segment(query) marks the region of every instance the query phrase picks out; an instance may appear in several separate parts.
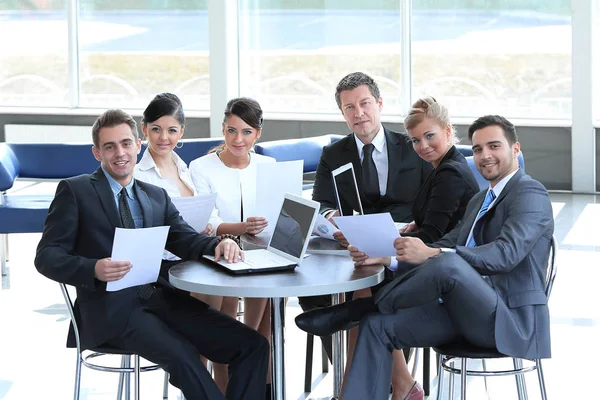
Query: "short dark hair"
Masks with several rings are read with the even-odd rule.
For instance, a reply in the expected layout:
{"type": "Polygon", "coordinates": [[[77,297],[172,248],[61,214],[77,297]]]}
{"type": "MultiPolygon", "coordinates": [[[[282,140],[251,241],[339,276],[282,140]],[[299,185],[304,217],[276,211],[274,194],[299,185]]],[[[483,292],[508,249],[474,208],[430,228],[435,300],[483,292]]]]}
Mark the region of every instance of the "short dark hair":
{"type": "Polygon", "coordinates": [[[233,115],[237,116],[254,129],[261,129],[263,125],[263,112],[259,103],[253,99],[245,97],[238,97],[230,100],[227,104],[224,113],[224,123],[227,118],[233,115]]]}
{"type": "Polygon", "coordinates": [[[336,88],[335,97],[336,102],[340,110],[342,109],[340,95],[342,91],[353,90],[363,85],[367,85],[371,93],[377,101],[380,97],[380,92],[378,87],[375,81],[368,75],[362,72],[354,72],[347,75],[341,79],[336,88]]]}
{"type": "Polygon", "coordinates": [[[518,136],[514,125],[504,117],[497,115],[486,115],[477,119],[469,126],[468,131],[468,138],[472,143],[472,138],[475,131],[485,128],[489,126],[498,126],[503,129],[504,134],[508,142],[511,146],[518,141],[518,136]]]}
{"type": "Polygon", "coordinates": [[[99,137],[99,132],[102,128],[119,126],[124,123],[130,127],[135,140],[139,138],[137,129],[137,125],[133,117],[124,111],[119,109],[111,109],[106,111],[95,120],[92,129],[92,137],[93,143],[96,148],[100,148],[99,137]]]}
{"type": "Polygon", "coordinates": [[[145,110],[144,109],[142,120],[141,119],[142,124],[151,123],[156,121],[164,116],[173,116],[183,127],[185,124],[185,117],[181,101],[175,94],[169,93],[160,93],[154,97],[145,110]]]}

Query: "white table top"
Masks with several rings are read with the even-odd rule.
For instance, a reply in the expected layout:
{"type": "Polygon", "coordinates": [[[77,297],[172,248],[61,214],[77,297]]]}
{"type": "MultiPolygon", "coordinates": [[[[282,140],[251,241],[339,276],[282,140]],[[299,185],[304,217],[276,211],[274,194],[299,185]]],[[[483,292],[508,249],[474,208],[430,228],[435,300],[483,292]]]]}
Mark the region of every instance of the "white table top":
{"type": "Polygon", "coordinates": [[[350,257],[343,257],[335,255],[327,255],[317,254],[309,256],[303,260],[302,264],[293,271],[243,275],[232,275],[226,272],[218,266],[207,261],[187,261],[172,267],[169,272],[169,280],[172,285],[182,290],[211,295],[263,298],[268,297],[282,297],[322,295],[352,291],[374,286],[382,281],[384,277],[384,266],[375,266],[359,268],[355,268],[350,257]]]}

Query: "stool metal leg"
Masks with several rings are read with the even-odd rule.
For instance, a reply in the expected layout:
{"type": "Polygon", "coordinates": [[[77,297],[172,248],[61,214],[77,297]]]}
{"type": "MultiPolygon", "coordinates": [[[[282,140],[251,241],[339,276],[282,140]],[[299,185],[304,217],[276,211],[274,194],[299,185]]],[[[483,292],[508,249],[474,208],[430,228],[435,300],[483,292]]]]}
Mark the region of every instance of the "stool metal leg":
{"type": "MultiPolygon", "coordinates": [[[[518,397],[519,400],[528,400],[527,392],[526,387],[525,378],[523,373],[519,373],[515,375],[518,397]]],[[[522,369],[523,365],[522,360],[518,358],[513,358],[513,363],[515,370],[522,369]]]]}
{"type": "Polygon", "coordinates": [[[461,362],[461,400],[466,400],[466,395],[467,375],[467,363],[468,359],[467,358],[463,358],[461,362]]]}
{"type": "Polygon", "coordinates": [[[168,400],[168,395],[169,379],[169,375],[167,371],[165,371],[164,383],[163,392],[163,400],[168,400]]]}
{"type": "Polygon", "coordinates": [[[442,392],[443,388],[445,371],[444,370],[442,366],[443,361],[442,357],[443,357],[440,353],[438,356],[438,387],[437,396],[436,400],[441,400],[442,398],[442,392]]]}
{"type": "MultiPolygon", "coordinates": [[[[488,400],[490,400],[490,396],[487,381],[487,376],[484,375],[483,377],[484,381],[484,385],[486,393],[488,400]]],[[[486,362],[486,360],[485,359],[481,359],[482,363],[482,371],[487,371],[486,362]]]]}
{"type": "Polygon", "coordinates": [[[314,337],[311,333],[307,333],[306,356],[305,365],[305,369],[304,392],[309,394],[312,390],[312,371],[313,359],[314,337]]]}
{"type": "MultiPolygon", "coordinates": [[[[131,394],[130,387],[130,373],[126,373],[125,376],[125,400],[130,400],[130,392],[131,394]]],[[[131,366],[131,357],[132,356],[128,355],[123,357],[125,357],[126,364],[126,368],[130,368],[131,366]]]]}
{"type": "Polygon", "coordinates": [[[77,359],[76,369],[75,376],[74,398],[74,400],[79,400],[80,389],[81,375],[81,368],[82,364],[81,353],[79,353],[77,359]]]}
{"type": "Polygon", "coordinates": [[[539,384],[540,386],[541,396],[542,400],[547,400],[546,388],[545,387],[545,382],[543,374],[541,359],[537,359],[535,360],[536,364],[536,367],[538,375],[539,384]]]}
{"type": "MultiPolygon", "coordinates": [[[[117,392],[117,400],[122,400],[123,388],[125,378],[126,372],[120,372],[119,375],[119,380],[117,392]]],[[[125,368],[126,366],[126,358],[129,356],[123,355],[122,357],[121,364],[121,368],[125,368]]]]}
{"type": "Polygon", "coordinates": [[[8,247],[7,234],[0,234],[0,258],[1,272],[1,276],[6,276],[8,272],[6,264],[8,256],[7,257],[8,247]]]}
{"type": "Polygon", "coordinates": [[[134,399],[136,400],[140,400],[140,358],[138,354],[134,355],[134,399]]]}
{"type": "MultiPolygon", "coordinates": [[[[449,399],[452,400],[454,399],[454,383],[455,375],[453,372],[449,372],[449,399]]],[[[451,361],[452,365],[451,363],[452,368],[455,368],[455,364],[456,360],[454,357],[451,361]]]]}

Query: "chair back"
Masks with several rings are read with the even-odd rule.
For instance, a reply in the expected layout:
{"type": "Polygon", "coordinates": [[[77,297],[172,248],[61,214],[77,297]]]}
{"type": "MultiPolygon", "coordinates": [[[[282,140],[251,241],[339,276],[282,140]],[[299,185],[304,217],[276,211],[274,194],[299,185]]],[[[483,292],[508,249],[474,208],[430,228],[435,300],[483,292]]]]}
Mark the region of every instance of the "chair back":
{"type": "Polygon", "coordinates": [[[548,299],[549,298],[552,290],[554,281],[556,276],[557,269],[556,264],[556,254],[558,247],[556,238],[553,234],[552,238],[547,272],[545,293],[548,299]]]}
{"type": "Polygon", "coordinates": [[[76,346],[78,354],[82,353],[81,352],[81,348],[78,328],[75,316],[74,308],[67,286],[63,283],[59,283],[70,317],[74,332],[76,342],[76,346]]]}

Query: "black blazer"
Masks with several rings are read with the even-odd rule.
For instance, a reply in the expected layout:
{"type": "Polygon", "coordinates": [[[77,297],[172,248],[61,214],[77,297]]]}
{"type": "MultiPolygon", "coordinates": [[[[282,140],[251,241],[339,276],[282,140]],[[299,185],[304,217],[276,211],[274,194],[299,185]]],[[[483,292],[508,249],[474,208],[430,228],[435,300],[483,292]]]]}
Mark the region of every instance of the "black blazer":
{"type": "Polygon", "coordinates": [[[415,199],[412,212],[418,231],[402,234],[406,236],[412,236],[420,238],[424,243],[431,243],[437,241],[446,233],[453,229],[463,217],[467,205],[473,195],[480,191],[478,184],[465,158],[453,145],[443,158],[437,168],[430,173],[415,199]]]}
{"type": "MultiPolygon", "coordinates": [[[[413,201],[432,168],[430,164],[422,160],[414,151],[405,134],[394,132],[384,128],[384,133],[387,146],[388,160],[388,175],[386,192],[376,204],[371,204],[364,196],[361,179],[362,167],[353,133],[323,148],[316,174],[312,198],[321,204],[321,213],[338,208],[335,196],[331,172],[342,165],[352,162],[356,177],[362,203],[365,214],[389,212],[395,222],[412,222],[412,211],[413,201]]],[[[343,215],[351,215],[353,210],[359,211],[359,205],[350,191],[354,186],[350,182],[339,187],[343,215]]]]}
{"type": "MultiPolygon", "coordinates": [[[[80,330],[81,344],[84,349],[97,347],[116,337],[124,331],[130,312],[135,305],[137,286],[110,293],[106,291],[106,283],[94,278],[95,264],[99,259],[110,257],[115,229],[122,226],[111,188],[102,170],[98,168],[93,174],[66,179],[59,183],[54,200],[51,204],[35,259],[35,265],[38,271],[50,279],[77,287],[77,298],[75,304],[76,319],[80,330]]],[[[218,239],[196,233],[181,217],[164,189],[135,179],[134,189],[142,210],[144,227],[171,226],[165,248],[183,259],[199,259],[204,252],[213,252],[218,239]]],[[[68,345],[73,345],[71,330],[68,345]]]]}

